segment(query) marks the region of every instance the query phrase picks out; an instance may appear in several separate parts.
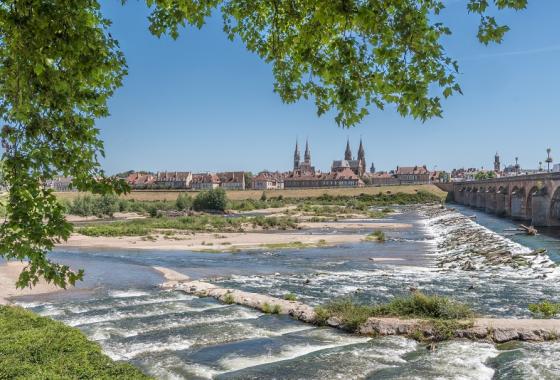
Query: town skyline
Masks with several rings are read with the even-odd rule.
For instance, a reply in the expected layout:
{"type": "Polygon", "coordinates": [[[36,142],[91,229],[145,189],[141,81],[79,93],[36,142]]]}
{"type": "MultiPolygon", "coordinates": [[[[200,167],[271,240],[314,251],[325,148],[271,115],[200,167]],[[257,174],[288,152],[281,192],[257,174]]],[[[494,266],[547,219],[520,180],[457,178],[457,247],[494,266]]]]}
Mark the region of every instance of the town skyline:
{"type": "Polygon", "coordinates": [[[255,172],[265,169],[288,170],[291,166],[291,155],[286,155],[286,148],[293,145],[296,137],[303,141],[307,136],[314,150],[314,162],[317,167],[326,170],[334,156],[338,156],[347,136],[356,145],[361,135],[367,147],[367,160],[381,170],[392,170],[397,164],[410,165],[420,162],[431,168],[491,167],[491,156],[498,150],[504,163],[513,163],[516,155],[524,167],[536,168],[546,157],[545,150],[550,143],[553,153],[560,149],[549,142],[560,141],[560,115],[555,106],[560,79],[555,73],[560,50],[554,36],[560,35],[560,25],[553,19],[560,9],[560,2],[546,1],[531,4],[522,14],[508,11],[500,15],[500,20],[511,27],[502,44],[485,47],[476,41],[477,16],[464,17],[464,3],[450,2],[442,16],[455,32],[445,44],[451,56],[459,60],[463,96],[457,95],[443,101],[443,118],[430,120],[423,124],[410,118],[402,119],[390,106],[384,111],[373,110],[359,126],[347,130],[337,127],[330,113],[317,118],[313,102],[284,105],[273,91],[271,68],[245,49],[238,41],[230,42],[224,37],[218,15],[209,19],[208,24],[202,31],[188,29],[175,42],[168,38],[154,39],[147,30],[147,8],[142,3],[128,2],[125,6],[107,1],[102,6],[107,16],[114,21],[111,32],[119,40],[128,60],[129,72],[123,88],[118,90],[110,103],[111,116],[97,122],[106,145],[106,158],[102,162],[108,174],[131,169],[172,170],[188,167],[195,171],[249,170],[255,172]]]}
{"type": "MultiPolygon", "coordinates": [[[[528,165],[523,163],[519,156],[512,157],[511,159],[505,158],[497,151],[493,154],[489,154],[485,163],[479,167],[469,164],[452,168],[433,166],[425,163],[421,158],[414,162],[397,162],[393,165],[387,168],[380,168],[375,161],[368,156],[367,143],[360,137],[358,141],[353,143],[348,136],[344,144],[344,149],[340,149],[340,152],[332,150],[329,146],[327,150],[333,154],[330,159],[329,164],[321,165],[317,165],[315,159],[315,151],[309,138],[305,138],[303,144],[297,137],[292,147],[300,150],[302,164],[304,161],[304,156],[303,151],[312,155],[312,161],[313,169],[319,172],[327,172],[331,171],[334,162],[343,156],[345,160],[358,160],[363,161],[363,172],[392,172],[397,170],[399,166],[407,166],[411,167],[418,166],[424,166],[430,171],[441,171],[450,172],[460,169],[474,169],[482,171],[487,171],[496,170],[496,156],[499,160],[500,170],[517,165],[522,169],[529,170],[546,170],[547,148],[543,149],[544,157],[534,165],[528,165]],[[362,157],[360,157],[360,150],[362,150],[362,157]],[[373,171],[370,169],[374,167],[373,171]]],[[[133,167],[118,172],[108,173],[112,175],[130,171],[137,172],[170,172],[187,170],[193,173],[210,173],[242,171],[255,174],[265,171],[276,172],[289,172],[295,170],[297,165],[294,161],[294,153],[292,150],[292,155],[286,154],[286,161],[290,161],[290,164],[279,168],[262,168],[258,170],[251,170],[239,167],[233,167],[232,169],[214,168],[208,168],[201,170],[192,169],[193,166],[178,165],[177,167],[169,168],[160,168],[156,169],[141,167],[143,168],[133,167]]],[[[556,163],[552,157],[550,168],[556,163]]],[[[554,150],[551,150],[550,154],[554,155],[554,150]]]]}

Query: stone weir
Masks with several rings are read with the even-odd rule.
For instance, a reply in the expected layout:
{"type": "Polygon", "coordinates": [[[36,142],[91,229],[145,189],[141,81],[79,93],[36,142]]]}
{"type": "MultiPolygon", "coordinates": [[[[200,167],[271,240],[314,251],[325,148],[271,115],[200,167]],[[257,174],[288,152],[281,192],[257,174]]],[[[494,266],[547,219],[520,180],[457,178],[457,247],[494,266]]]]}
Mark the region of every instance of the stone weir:
{"type": "MultiPolygon", "coordinates": [[[[165,276],[166,282],[161,285],[162,289],[182,291],[188,294],[204,297],[212,297],[227,303],[233,303],[253,308],[268,313],[272,308],[279,314],[288,315],[298,320],[313,324],[317,323],[317,316],[313,307],[297,301],[290,301],[262,294],[233,289],[223,288],[210,283],[197,280],[192,280],[185,275],[167,268],[159,267],[153,267],[165,276]]],[[[472,321],[459,322],[460,327],[454,333],[455,338],[464,338],[474,340],[490,340],[497,343],[502,343],[515,340],[528,341],[540,341],[560,339],[560,319],[515,319],[493,318],[476,318],[472,321]]],[[[406,319],[383,317],[372,317],[359,326],[356,332],[362,335],[400,335],[417,337],[419,333],[428,340],[434,337],[436,333],[433,325],[429,320],[415,319],[406,319]]],[[[345,326],[334,318],[327,320],[327,325],[344,330],[345,326]]]]}

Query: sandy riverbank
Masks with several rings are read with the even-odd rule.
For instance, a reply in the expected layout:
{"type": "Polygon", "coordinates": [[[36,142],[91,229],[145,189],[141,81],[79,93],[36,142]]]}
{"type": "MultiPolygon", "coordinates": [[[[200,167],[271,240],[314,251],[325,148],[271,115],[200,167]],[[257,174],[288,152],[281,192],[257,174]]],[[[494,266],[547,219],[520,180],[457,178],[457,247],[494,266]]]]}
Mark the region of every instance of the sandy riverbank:
{"type": "Polygon", "coordinates": [[[26,267],[27,263],[17,262],[8,262],[0,265],[0,304],[5,304],[9,303],[9,299],[12,297],[31,295],[35,295],[54,292],[57,291],[61,291],[61,289],[51,284],[46,283],[45,281],[41,281],[36,285],[31,288],[17,289],[15,285],[21,271],[26,267]]]}
{"type": "Polygon", "coordinates": [[[347,229],[352,230],[369,229],[373,230],[396,229],[403,229],[412,228],[412,224],[401,223],[379,222],[371,222],[371,219],[348,219],[350,220],[335,222],[300,222],[298,225],[303,228],[308,229],[327,229],[342,230],[347,229]]]}
{"type": "Polygon", "coordinates": [[[321,233],[305,234],[292,232],[272,233],[264,233],[251,232],[247,233],[212,233],[180,234],[169,236],[156,234],[149,237],[95,237],[73,234],[66,243],[58,245],[59,248],[77,248],[86,249],[90,248],[113,249],[165,250],[210,251],[231,251],[241,249],[256,249],[271,248],[294,247],[332,246],[345,243],[356,243],[364,240],[365,236],[361,234],[335,234],[321,233]]]}
{"type": "Polygon", "coordinates": [[[346,243],[357,243],[365,240],[367,233],[356,233],[357,230],[372,232],[378,230],[412,228],[411,224],[399,223],[371,222],[366,219],[356,219],[346,222],[302,222],[298,225],[303,229],[295,231],[262,231],[215,233],[191,233],[177,230],[171,235],[162,233],[145,236],[92,237],[75,233],[71,235],[67,242],[58,245],[59,248],[75,248],[86,249],[90,248],[107,249],[162,250],[211,251],[234,251],[242,249],[293,248],[318,247],[333,246],[346,243]]]}

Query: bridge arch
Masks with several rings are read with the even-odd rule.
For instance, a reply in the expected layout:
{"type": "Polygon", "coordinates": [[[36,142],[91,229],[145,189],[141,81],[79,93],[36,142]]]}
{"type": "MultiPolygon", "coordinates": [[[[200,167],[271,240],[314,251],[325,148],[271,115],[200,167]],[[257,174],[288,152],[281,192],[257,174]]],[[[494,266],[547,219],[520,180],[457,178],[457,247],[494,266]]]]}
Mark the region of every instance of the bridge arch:
{"type": "Polygon", "coordinates": [[[519,220],[523,220],[527,219],[526,212],[526,192],[524,187],[515,185],[512,189],[510,194],[510,198],[511,218],[519,220]]]}
{"type": "Polygon", "coordinates": [[[551,219],[557,222],[560,221],[560,186],[557,186],[553,193],[551,197],[549,214],[551,219]]]}
{"type": "Polygon", "coordinates": [[[529,221],[533,219],[533,204],[532,206],[533,200],[533,196],[539,193],[540,189],[536,186],[534,186],[530,188],[531,189],[527,192],[526,201],[526,205],[525,209],[526,217],[529,221]]]}

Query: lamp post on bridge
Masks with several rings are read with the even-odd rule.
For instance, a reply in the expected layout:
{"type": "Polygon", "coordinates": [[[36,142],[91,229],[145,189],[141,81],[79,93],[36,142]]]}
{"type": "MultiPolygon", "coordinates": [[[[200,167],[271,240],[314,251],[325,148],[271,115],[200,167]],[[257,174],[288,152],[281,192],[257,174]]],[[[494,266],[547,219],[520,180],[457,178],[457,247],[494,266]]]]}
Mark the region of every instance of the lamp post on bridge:
{"type": "Polygon", "coordinates": [[[516,175],[519,175],[520,167],[518,163],[518,157],[515,157],[515,169],[516,175]]]}
{"type": "Polygon", "coordinates": [[[547,164],[547,172],[550,172],[550,164],[551,164],[553,160],[551,156],[550,157],[551,149],[552,148],[547,148],[547,159],[545,161],[547,164]]]}

